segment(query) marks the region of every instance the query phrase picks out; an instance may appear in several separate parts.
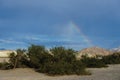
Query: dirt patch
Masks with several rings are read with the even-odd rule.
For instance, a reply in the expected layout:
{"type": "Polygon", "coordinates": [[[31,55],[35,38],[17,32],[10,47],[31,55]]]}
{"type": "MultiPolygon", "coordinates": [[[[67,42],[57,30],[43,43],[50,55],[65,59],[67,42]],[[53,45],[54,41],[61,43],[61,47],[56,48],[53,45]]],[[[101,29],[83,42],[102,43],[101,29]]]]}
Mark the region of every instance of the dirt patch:
{"type": "Polygon", "coordinates": [[[68,76],[64,75],[66,76],[53,76],[55,77],[45,75],[45,74],[38,73],[33,70],[33,69],[28,68],[20,69],[22,68],[11,70],[0,70],[0,80],[120,80],[120,65],[111,65],[107,68],[93,68],[87,69],[92,72],[92,75],[88,76],[80,76],[74,75],[68,76]]]}

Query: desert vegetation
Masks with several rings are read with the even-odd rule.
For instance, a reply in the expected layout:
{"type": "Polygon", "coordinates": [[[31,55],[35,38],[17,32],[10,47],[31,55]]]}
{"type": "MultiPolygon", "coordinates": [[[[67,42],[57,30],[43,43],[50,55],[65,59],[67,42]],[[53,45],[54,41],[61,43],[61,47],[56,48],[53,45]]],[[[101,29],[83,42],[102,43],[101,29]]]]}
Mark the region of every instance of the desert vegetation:
{"type": "Polygon", "coordinates": [[[96,68],[107,67],[107,64],[101,59],[93,57],[92,58],[84,56],[83,56],[81,60],[84,64],[86,67],[91,68],[96,68]]]}
{"type": "Polygon", "coordinates": [[[32,45],[32,46],[28,48],[28,55],[30,59],[30,67],[35,68],[36,71],[44,73],[51,75],[61,75],[68,74],[66,75],[73,74],[89,74],[85,71],[85,67],[81,61],[77,61],[74,52],[75,54],[75,51],[71,49],[66,49],[63,47],[55,47],[51,49],[49,50],[51,51],[46,50],[44,46],[40,46],[32,45]]]}
{"type": "Polygon", "coordinates": [[[103,56],[93,57],[89,57],[83,56],[81,60],[86,66],[86,67],[91,68],[95,68],[108,67],[109,64],[120,64],[120,53],[115,53],[117,52],[114,53],[107,56],[103,56]]]}
{"type": "Polygon", "coordinates": [[[102,63],[103,62],[106,64],[120,64],[120,53],[118,52],[114,52],[116,53],[106,56],[105,55],[102,59],[102,63]]]}
{"type": "Polygon", "coordinates": [[[0,63],[0,69],[8,69],[23,68],[27,67],[32,68],[36,71],[42,73],[44,73],[50,75],[69,75],[73,74],[82,75],[87,75],[91,73],[87,71],[86,72],[86,68],[96,68],[107,67],[108,64],[120,64],[120,53],[116,53],[106,56],[96,57],[92,57],[92,58],[84,56],[79,60],[77,60],[75,55],[77,54],[77,51],[76,51],[72,49],[67,49],[63,47],[54,47],[49,50],[48,50],[43,46],[35,45],[31,45],[27,50],[17,49],[17,54],[11,53],[9,62],[0,63]]]}

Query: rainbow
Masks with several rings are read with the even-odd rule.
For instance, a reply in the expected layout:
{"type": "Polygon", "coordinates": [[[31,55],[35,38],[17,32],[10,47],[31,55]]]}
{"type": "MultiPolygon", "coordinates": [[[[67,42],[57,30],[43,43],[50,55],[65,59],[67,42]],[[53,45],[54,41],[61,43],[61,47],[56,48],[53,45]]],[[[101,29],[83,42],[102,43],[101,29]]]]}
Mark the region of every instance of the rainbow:
{"type": "Polygon", "coordinates": [[[74,30],[75,28],[77,32],[79,32],[81,38],[86,42],[88,46],[93,46],[92,42],[91,41],[82,31],[79,26],[78,26],[73,22],[71,22],[71,24],[74,28],[74,30]]]}

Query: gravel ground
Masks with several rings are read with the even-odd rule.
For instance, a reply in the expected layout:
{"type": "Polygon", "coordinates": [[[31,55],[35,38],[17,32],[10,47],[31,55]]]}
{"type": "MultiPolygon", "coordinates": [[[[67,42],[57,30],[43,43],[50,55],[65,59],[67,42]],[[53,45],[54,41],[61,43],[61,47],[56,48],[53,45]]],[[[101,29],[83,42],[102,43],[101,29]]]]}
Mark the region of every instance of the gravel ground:
{"type": "Polygon", "coordinates": [[[57,76],[53,77],[49,76],[39,73],[38,73],[31,69],[27,68],[21,69],[21,68],[13,70],[0,70],[0,80],[120,80],[120,65],[111,65],[107,68],[93,68],[87,69],[92,72],[92,75],[88,76],[80,76],[74,75],[68,76],[64,75],[66,76],[57,76]]]}

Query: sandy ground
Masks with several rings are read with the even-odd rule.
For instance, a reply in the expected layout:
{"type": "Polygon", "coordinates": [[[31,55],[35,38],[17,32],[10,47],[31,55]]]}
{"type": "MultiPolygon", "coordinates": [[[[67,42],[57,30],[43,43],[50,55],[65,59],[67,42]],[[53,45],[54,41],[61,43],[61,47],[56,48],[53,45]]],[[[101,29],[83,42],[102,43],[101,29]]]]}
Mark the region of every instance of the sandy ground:
{"type": "Polygon", "coordinates": [[[92,75],[88,76],[79,76],[75,75],[67,76],[57,76],[53,77],[49,76],[39,73],[38,73],[31,69],[27,68],[23,69],[7,70],[0,70],[0,80],[120,80],[120,65],[111,65],[107,68],[98,68],[100,69],[96,68],[92,69],[93,68],[89,69],[88,70],[92,72],[92,75]]]}

